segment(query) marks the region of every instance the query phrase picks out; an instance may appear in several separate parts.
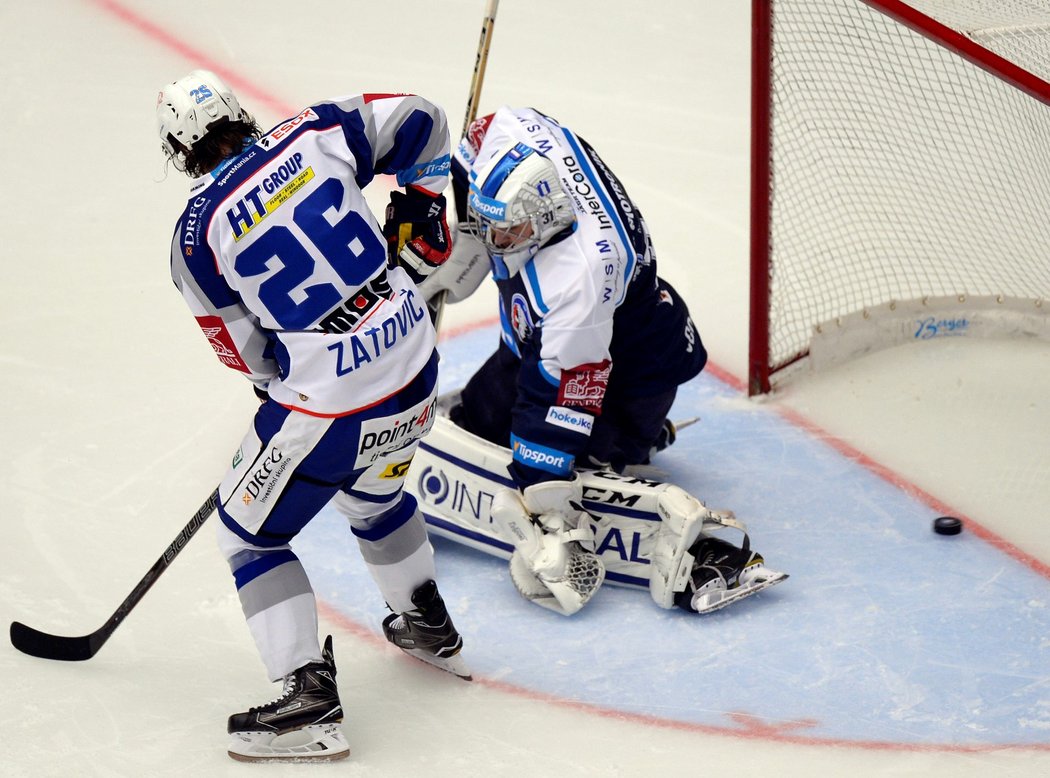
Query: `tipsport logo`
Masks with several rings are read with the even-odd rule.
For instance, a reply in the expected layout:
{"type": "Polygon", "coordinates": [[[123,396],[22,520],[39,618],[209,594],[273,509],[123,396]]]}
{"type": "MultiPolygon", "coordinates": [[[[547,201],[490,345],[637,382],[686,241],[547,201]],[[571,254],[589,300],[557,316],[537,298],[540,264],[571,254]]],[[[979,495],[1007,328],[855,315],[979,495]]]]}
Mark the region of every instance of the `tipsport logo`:
{"type": "Polygon", "coordinates": [[[504,221],[506,213],[506,203],[493,199],[485,197],[475,190],[470,192],[469,202],[470,207],[479,214],[489,220],[494,221],[504,221]]]}
{"type": "Polygon", "coordinates": [[[422,164],[402,173],[398,174],[397,179],[398,184],[402,186],[431,177],[447,176],[451,169],[451,159],[449,154],[444,156],[422,164]]]}
{"type": "Polygon", "coordinates": [[[512,454],[514,459],[528,466],[543,470],[558,475],[568,475],[572,472],[574,458],[571,454],[523,440],[512,434],[511,439],[512,454]]]}

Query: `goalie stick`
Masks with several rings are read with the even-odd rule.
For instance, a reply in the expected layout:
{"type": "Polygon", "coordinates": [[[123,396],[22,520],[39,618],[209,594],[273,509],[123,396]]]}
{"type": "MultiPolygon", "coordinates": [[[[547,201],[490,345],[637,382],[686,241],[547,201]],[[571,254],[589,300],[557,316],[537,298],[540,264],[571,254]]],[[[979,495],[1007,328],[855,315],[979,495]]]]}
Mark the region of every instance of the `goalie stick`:
{"type": "MultiPolygon", "coordinates": [[[[476,119],[478,108],[478,102],[482,88],[498,5],[498,0],[487,0],[467,105],[461,137],[465,136],[471,124],[476,119]]],[[[441,290],[428,305],[435,328],[439,332],[447,295],[447,290],[441,290]]]]}
{"type": "Polygon", "coordinates": [[[10,625],[10,639],[13,646],[21,652],[41,658],[65,661],[82,661],[92,658],[102,647],[121,623],[186,545],[200,527],[214,511],[219,502],[219,493],[217,488],[205,502],[112,615],[99,629],[87,635],[74,637],[47,634],[16,621],[10,625]]]}

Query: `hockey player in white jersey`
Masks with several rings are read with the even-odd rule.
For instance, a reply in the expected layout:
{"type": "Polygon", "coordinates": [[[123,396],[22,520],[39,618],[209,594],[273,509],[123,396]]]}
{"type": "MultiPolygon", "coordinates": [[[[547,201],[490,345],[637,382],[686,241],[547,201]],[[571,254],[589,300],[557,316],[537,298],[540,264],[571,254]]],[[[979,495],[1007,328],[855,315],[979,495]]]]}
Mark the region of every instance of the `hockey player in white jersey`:
{"type": "Polygon", "coordinates": [[[347,755],[330,638],[320,647],[315,594],[289,542],[330,501],[347,518],[367,566],[392,613],[382,623],[387,639],[411,655],[469,680],[460,652],[462,644],[437,589],[431,546],[415,500],[402,489],[409,460],[434,421],[437,363],[434,329],[416,284],[447,259],[451,247],[442,194],[449,173],[449,138],[445,116],[439,107],[414,95],[364,94],[318,102],[263,134],[219,76],[199,69],[163,88],[157,100],[159,131],[166,156],[193,179],[188,204],[175,229],[171,250],[171,275],[220,361],[250,380],[262,402],[220,486],[219,545],[231,568],[247,622],[271,680],[285,684],[278,700],[229,717],[230,755],[238,759],[336,759],[347,755]],[[382,230],[360,191],[379,174],[392,174],[405,191],[393,191],[382,230]]]}
{"type": "Polygon", "coordinates": [[[746,531],[741,547],[717,537],[719,527],[745,528],[729,514],[711,511],[675,486],[616,476],[629,466],[648,463],[650,455],[674,441],[675,429],[667,417],[679,386],[701,372],[708,357],[682,297],[657,274],[656,258],[644,218],[617,178],[588,143],[567,127],[533,109],[505,107],[472,123],[452,158],[452,176],[460,227],[452,260],[423,285],[428,297],[445,288],[452,303],[470,294],[490,270],[499,291],[501,343],[447,410],[455,428],[442,419],[435,437],[412,465],[420,480],[409,483],[425,502],[423,510],[443,535],[498,553],[511,549],[511,577],[524,597],[568,615],[579,610],[601,586],[608,563],[625,563],[609,573],[619,583],[648,586],[657,603],[705,613],[784,579],[750,549],[746,531]],[[600,497],[611,490],[635,507],[632,534],[595,519],[584,507],[612,509],[600,497]],[[491,498],[491,525],[486,516],[474,526],[469,512],[452,510],[443,490],[451,483],[481,503],[491,498]],[[495,471],[508,464],[510,483],[495,471]],[[627,536],[635,538],[628,552],[622,541],[627,536]]]}

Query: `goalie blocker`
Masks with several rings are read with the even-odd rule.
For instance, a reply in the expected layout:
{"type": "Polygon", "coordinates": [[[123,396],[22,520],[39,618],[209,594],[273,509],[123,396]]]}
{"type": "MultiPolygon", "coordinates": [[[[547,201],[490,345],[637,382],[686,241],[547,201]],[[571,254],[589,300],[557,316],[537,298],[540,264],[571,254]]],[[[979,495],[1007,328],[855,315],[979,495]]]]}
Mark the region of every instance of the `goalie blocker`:
{"type": "MultiPolygon", "coordinates": [[[[714,511],[676,485],[606,471],[582,471],[582,507],[594,517],[594,551],[605,566],[605,581],[617,585],[648,590],[655,603],[665,609],[680,605],[704,614],[786,579],[787,575],[766,568],[761,556],[750,552],[746,527],[729,512],[714,511]],[[729,529],[743,533],[743,558],[735,571],[697,558],[706,538],[720,538],[729,529]]],[[[517,488],[507,474],[512,452],[459,428],[447,416],[448,407],[459,397],[446,395],[438,400],[439,414],[429,435],[421,443],[412,461],[405,488],[414,495],[432,533],[510,561],[515,552],[514,541],[491,516],[492,503],[501,490],[517,488]]],[[[550,608],[542,598],[532,596],[515,581],[523,595],[550,608]]]]}

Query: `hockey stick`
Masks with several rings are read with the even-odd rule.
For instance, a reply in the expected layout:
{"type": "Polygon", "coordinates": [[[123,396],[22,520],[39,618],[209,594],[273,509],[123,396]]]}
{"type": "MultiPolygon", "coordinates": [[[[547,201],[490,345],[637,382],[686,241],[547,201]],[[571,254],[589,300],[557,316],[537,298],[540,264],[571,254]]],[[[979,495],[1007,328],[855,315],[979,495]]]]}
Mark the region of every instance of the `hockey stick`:
{"type": "MultiPolygon", "coordinates": [[[[498,5],[498,0],[486,0],[486,6],[479,41],[475,64],[466,109],[463,128],[460,137],[465,136],[471,124],[476,119],[478,108],[478,102],[482,88],[498,5]]],[[[441,290],[429,305],[435,329],[439,331],[447,295],[447,290],[441,290]]]]}
{"type": "Polygon", "coordinates": [[[487,0],[477,53],[461,136],[466,134],[467,130],[476,117],[477,113],[477,103],[481,92],[496,15],[498,8],[498,0],[487,0]]]}
{"type": "Polygon", "coordinates": [[[219,493],[216,489],[116,610],[106,623],[89,635],[74,637],[59,636],[42,632],[17,622],[11,622],[10,637],[13,646],[21,652],[41,658],[66,661],[83,661],[93,657],[176,557],[218,505],[219,493]]]}

